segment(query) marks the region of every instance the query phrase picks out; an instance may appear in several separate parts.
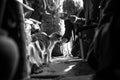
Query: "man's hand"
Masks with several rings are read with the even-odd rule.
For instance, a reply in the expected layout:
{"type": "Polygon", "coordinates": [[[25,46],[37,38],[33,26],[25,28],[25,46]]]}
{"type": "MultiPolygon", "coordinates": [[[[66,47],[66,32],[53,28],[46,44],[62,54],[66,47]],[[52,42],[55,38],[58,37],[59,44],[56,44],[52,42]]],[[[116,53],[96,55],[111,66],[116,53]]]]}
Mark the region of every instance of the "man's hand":
{"type": "Polygon", "coordinates": [[[70,15],[69,18],[72,23],[76,23],[75,22],[77,18],[75,15],[70,15]]]}

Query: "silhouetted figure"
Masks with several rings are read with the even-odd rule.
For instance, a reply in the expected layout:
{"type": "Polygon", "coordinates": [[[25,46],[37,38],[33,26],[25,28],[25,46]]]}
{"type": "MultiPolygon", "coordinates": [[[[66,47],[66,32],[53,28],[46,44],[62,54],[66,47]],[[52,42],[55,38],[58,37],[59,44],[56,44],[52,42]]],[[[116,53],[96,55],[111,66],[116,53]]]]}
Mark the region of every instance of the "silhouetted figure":
{"type": "Polygon", "coordinates": [[[65,33],[62,38],[65,39],[67,39],[66,43],[67,42],[69,42],[72,36],[72,30],[74,30],[74,24],[69,20],[71,19],[66,19],[65,22],[65,33]]]}
{"type": "Polygon", "coordinates": [[[16,1],[16,0],[0,0],[2,1],[1,5],[4,6],[0,12],[0,16],[2,12],[3,13],[2,17],[4,18],[0,18],[0,31],[1,29],[0,34],[0,65],[1,63],[0,68],[0,79],[3,80],[14,80],[23,79],[23,76],[25,72],[24,73],[25,69],[25,54],[24,50],[25,48],[24,44],[23,35],[21,34],[25,33],[23,31],[23,25],[24,27],[23,20],[23,15],[22,10],[20,6],[16,1]],[[4,1],[4,3],[2,2],[4,1]]]}
{"type": "MultiPolygon", "coordinates": [[[[3,80],[12,80],[15,74],[17,68],[19,57],[18,46],[17,46],[15,41],[11,38],[7,36],[3,33],[1,34],[0,35],[0,79],[3,80]]],[[[3,31],[1,30],[0,30],[1,32],[3,31]]]]}
{"type": "Polygon", "coordinates": [[[93,76],[93,80],[120,80],[120,65],[119,65],[120,63],[119,56],[120,58],[119,53],[119,37],[116,35],[119,34],[120,19],[120,15],[118,14],[120,14],[117,9],[119,5],[119,2],[112,0],[107,0],[103,8],[102,9],[101,15],[98,27],[97,28],[97,32],[96,30],[95,36],[93,41],[93,45],[91,46],[90,51],[91,55],[89,57],[88,62],[94,69],[96,66],[96,73],[94,77],[93,76]],[[96,61],[96,63],[93,62],[96,61]]]}

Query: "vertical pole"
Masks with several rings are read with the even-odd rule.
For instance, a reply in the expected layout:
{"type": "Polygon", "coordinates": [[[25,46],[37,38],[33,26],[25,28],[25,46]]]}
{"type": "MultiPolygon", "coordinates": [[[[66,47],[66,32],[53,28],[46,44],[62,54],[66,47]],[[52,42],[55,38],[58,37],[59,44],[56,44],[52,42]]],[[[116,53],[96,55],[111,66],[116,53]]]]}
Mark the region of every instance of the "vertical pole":
{"type": "Polygon", "coordinates": [[[46,10],[46,6],[47,8],[46,3],[46,2],[47,1],[43,0],[44,6],[44,10],[46,10]]]}
{"type": "MultiPolygon", "coordinates": [[[[83,61],[84,59],[84,53],[82,40],[83,39],[79,38],[80,47],[80,51],[82,59],[83,61]]],[[[79,33],[79,37],[82,35],[80,31],[79,33]]],[[[79,53],[79,55],[80,55],[80,54],[79,53]]]]}

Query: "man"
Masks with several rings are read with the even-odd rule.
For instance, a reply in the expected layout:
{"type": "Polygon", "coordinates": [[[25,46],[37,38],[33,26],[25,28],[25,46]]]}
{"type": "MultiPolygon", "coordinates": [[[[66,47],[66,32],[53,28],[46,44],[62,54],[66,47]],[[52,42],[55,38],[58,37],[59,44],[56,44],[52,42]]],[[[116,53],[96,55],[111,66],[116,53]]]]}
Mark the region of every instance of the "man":
{"type": "Polygon", "coordinates": [[[96,33],[93,41],[94,45],[93,50],[91,49],[93,52],[90,53],[94,54],[90,56],[88,60],[88,63],[93,67],[97,65],[96,73],[93,79],[94,80],[105,80],[109,79],[114,80],[120,80],[120,67],[119,62],[120,64],[119,59],[120,59],[119,52],[119,40],[118,36],[114,36],[117,34],[119,34],[120,19],[120,15],[118,14],[120,14],[116,8],[118,8],[119,4],[119,2],[112,0],[107,0],[106,3],[101,4],[107,4],[103,6],[105,7],[102,7],[102,11],[101,15],[102,15],[98,25],[96,33]],[[94,60],[97,60],[97,64],[92,65],[94,60]],[[95,56],[96,59],[93,59],[93,61],[91,61],[91,57],[94,56],[95,56]]]}
{"type": "MultiPolygon", "coordinates": [[[[3,80],[13,80],[14,76],[15,77],[19,61],[20,57],[19,52],[20,47],[19,49],[18,46],[19,45],[16,39],[18,39],[18,36],[16,34],[20,32],[18,31],[17,33],[18,27],[15,26],[19,23],[17,23],[18,18],[18,16],[16,21],[15,19],[16,19],[17,14],[16,16],[16,14],[14,9],[17,9],[19,13],[18,5],[16,8],[16,2],[13,0],[7,1],[9,0],[2,0],[2,3],[0,3],[3,9],[0,12],[0,16],[2,15],[3,18],[0,17],[1,21],[0,19],[0,65],[1,63],[0,68],[0,79],[3,80]],[[14,36],[13,33],[10,33],[13,31],[14,32],[14,36]],[[14,19],[15,21],[14,23],[14,19]],[[15,30],[17,31],[14,31],[15,30]]],[[[21,43],[21,40],[19,40],[19,43],[21,43]]]]}
{"type": "Polygon", "coordinates": [[[22,79],[26,76],[25,69],[26,71],[25,58],[25,47],[23,34],[24,32],[23,26],[24,28],[23,19],[23,10],[21,6],[21,2],[20,4],[15,0],[4,0],[4,3],[0,3],[4,6],[3,11],[0,11],[0,12],[4,13],[2,17],[4,17],[2,18],[4,19],[0,18],[2,22],[0,22],[1,23],[0,27],[1,31],[0,32],[1,32],[0,39],[0,64],[1,62],[0,69],[0,79],[3,80],[15,80],[22,79]]]}

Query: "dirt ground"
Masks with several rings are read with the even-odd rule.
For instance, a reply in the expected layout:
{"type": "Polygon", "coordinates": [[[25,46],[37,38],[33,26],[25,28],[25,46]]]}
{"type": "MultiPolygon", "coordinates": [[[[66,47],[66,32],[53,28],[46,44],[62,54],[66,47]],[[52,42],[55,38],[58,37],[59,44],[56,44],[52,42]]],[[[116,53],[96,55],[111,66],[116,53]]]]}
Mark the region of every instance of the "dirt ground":
{"type": "Polygon", "coordinates": [[[49,66],[45,66],[42,68],[42,72],[38,74],[32,74],[30,79],[26,79],[29,80],[91,80],[92,76],[93,76],[94,72],[87,64],[86,62],[82,62],[81,59],[75,59],[71,58],[73,59],[68,58],[70,59],[66,58],[68,59],[64,58],[65,59],[61,58],[54,58],[53,62],[48,65],[49,66]]]}

